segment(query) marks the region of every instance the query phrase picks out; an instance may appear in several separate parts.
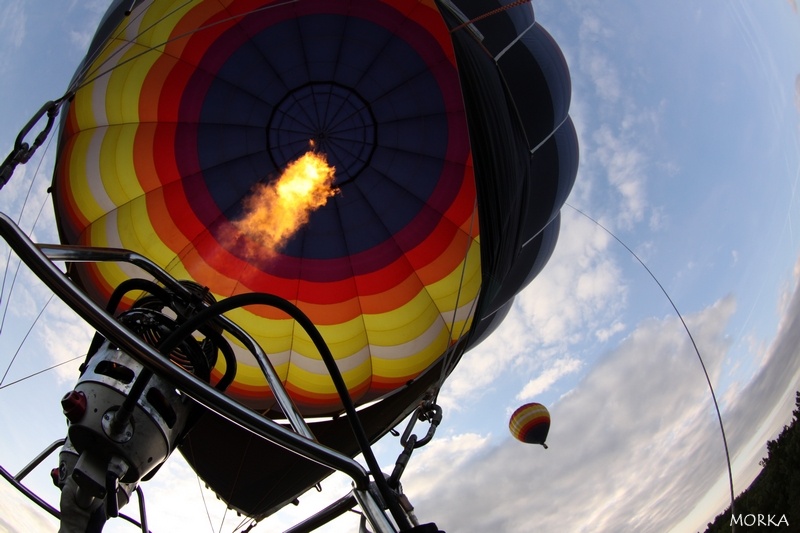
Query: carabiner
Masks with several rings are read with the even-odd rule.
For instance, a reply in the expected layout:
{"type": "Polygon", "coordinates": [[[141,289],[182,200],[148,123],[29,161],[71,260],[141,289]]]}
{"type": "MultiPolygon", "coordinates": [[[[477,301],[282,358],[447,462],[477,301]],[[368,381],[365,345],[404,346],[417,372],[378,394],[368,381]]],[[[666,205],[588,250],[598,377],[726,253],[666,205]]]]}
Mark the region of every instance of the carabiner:
{"type": "Polygon", "coordinates": [[[17,165],[26,163],[32,156],[38,147],[42,145],[52,129],[60,107],[66,97],[57,100],[46,102],[40,109],[28,122],[19,133],[15,142],[14,148],[0,166],[0,189],[8,181],[17,165]],[[47,121],[44,127],[36,137],[31,145],[24,141],[25,137],[42,118],[47,113],[47,121]]]}
{"type": "Polygon", "coordinates": [[[431,424],[426,435],[421,438],[417,438],[413,444],[413,448],[418,448],[428,443],[433,437],[438,426],[442,420],[442,409],[439,405],[432,402],[425,402],[418,407],[414,415],[409,422],[401,439],[401,444],[405,447],[408,443],[417,420],[425,421],[429,421],[431,424]]]}

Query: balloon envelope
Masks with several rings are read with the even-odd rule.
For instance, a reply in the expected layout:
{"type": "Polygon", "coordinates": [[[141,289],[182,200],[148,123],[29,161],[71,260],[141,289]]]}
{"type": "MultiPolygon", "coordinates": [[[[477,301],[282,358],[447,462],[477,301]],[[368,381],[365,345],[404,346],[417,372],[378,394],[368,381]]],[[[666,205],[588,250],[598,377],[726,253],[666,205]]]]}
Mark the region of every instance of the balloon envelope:
{"type": "MultiPolygon", "coordinates": [[[[481,284],[480,225],[468,128],[454,51],[444,22],[428,4],[413,2],[229,2],[180,0],[145,3],[127,17],[110,15],[79,74],[81,79],[62,129],[55,198],[62,237],[68,243],[121,247],[142,253],[181,279],[190,279],[210,288],[217,300],[243,292],[269,292],[295,303],[317,325],[339,363],[353,399],[361,404],[394,390],[420,374],[470,331],[481,284]],[[337,194],[310,216],[309,222],[275,253],[258,253],[259,245],[235,227],[254,185],[274,183],[284,167],[308,150],[310,140],[335,168],[337,194]]],[[[229,314],[263,346],[298,406],[307,414],[338,411],[340,403],[320,357],[304,332],[282,313],[263,307],[252,307],[229,314]]],[[[273,405],[268,387],[252,357],[242,354],[237,377],[228,393],[261,410],[273,405]]],[[[83,266],[77,271],[89,291],[101,301],[132,272],[116,265],[83,266]]]]}
{"type": "Polygon", "coordinates": [[[546,407],[538,403],[528,403],[517,408],[509,420],[509,429],[512,435],[518,440],[524,443],[531,444],[539,444],[544,445],[550,428],[550,416],[546,407]]]}
{"type": "MultiPolygon", "coordinates": [[[[269,292],[288,299],[309,316],[328,343],[356,404],[381,401],[360,411],[370,439],[377,439],[412,410],[421,396],[450,373],[463,353],[491,333],[510,309],[514,296],[544,267],[556,244],[561,208],[573,184],[578,162],[577,137],[568,113],[571,86],[567,66],[557,44],[535,20],[530,3],[483,0],[440,2],[409,0],[225,0],[160,0],[152,3],[115,0],[107,12],[73,81],[74,97],[63,116],[53,188],[59,232],[64,243],[127,248],[147,256],[176,276],[208,287],[217,300],[244,292],[269,292]],[[335,194],[275,253],[261,253],[258,241],[236,231],[253,187],[274,184],[285,167],[308,150],[310,142],[335,168],[335,194]]],[[[192,430],[182,448],[190,462],[227,502],[247,513],[260,513],[290,499],[328,472],[292,456],[209,414],[192,430]],[[250,487],[281,484],[267,495],[250,487]]],[[[270,308],[253,306],[227,314],[263,346],[297,406],[305,415],[336,415],[342,406],[323,363],[306,334],[291,320],[270,308]]],[[[237,376],[227,393],[255,409],[268,412],[275,406],[268,386],[252,356],[240,349],[237,376]]],[[[102,304],[121,281],[142,274],[133,266],[75,264],[69,272],[102,304]]],[[[358,453],[341,417],[315,430],[319,441],[352,454],[358,453]]],[[[220,357],[211,382],[224,374],[224,359],[220,357]]]]}

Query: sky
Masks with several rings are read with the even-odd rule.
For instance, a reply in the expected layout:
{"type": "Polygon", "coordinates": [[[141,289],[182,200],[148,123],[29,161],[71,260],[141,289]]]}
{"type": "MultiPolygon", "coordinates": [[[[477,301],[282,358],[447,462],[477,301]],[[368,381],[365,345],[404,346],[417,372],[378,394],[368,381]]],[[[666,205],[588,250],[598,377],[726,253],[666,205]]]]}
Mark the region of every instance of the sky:
{"type": "MultiPolygon", "coordinates": [[[[560,532],[698,532],[730,503],[725,448],[709,388],[691,339],[696,343],[720,404],[737,495],[756,477],[766,444],[789,422],[800,380],[800,20],[795,2],[784,0],[720,0],[637,3],[617,1],[535,0],[536,19],[556,38],[569,64],[573,88],[571,112],[579,136],[581,161],[575,186],[564,210],[559,244],[548,266],[517,298],[512,311],[497,332],[465,356],[440,395],[445,418],[433,441],[413,454],[402,482],[419,518],[447,531],[560,532]],[[552,420],[547,450],[514,441],[508,433],[508,418],[516,407],[532,400],[548,406],[552,420]]],[[[75,363],[17,380],[85,353],[91,334],[30,275],[3,246],[0,261],[4,274],[0,305],[0,441],[0,463],[13,474],[66,431],[58,400],[76,380],[75,363]]],[[[61,95],[83,54],[106,3],[93,1],[0,0],[0,150],[5,158],[18,131],[44,102],[61,95]]],[[[151,531],[233,531],[243,520],[224,510],[180,458],[174,456],[152,481],[144,484],[151,531]]],[[[55,150],[43,146],[0,192],[0,208],[40,242],[56,242],[47,192],[55,150]]],[[[333,476],[294,506],[264,520],[253,531],[280,531],[348,492],[349,480],[333,476]]],[[[0,531],[53,531],[55,522],[2,482],[0,486],[0,531]]],[[[26,481],[52,503],[59,493],[49,482],[49,462],[33,472],[26,481]]],[[[380,462],[389,472],[401,447],[391,435],[375,446],[380,462]]],[[[358,517],[351,512],[322,531],[356,531],[358,517]]],[[[133,531],[132,525],[111,521],[105,531],[133,531]]]]}

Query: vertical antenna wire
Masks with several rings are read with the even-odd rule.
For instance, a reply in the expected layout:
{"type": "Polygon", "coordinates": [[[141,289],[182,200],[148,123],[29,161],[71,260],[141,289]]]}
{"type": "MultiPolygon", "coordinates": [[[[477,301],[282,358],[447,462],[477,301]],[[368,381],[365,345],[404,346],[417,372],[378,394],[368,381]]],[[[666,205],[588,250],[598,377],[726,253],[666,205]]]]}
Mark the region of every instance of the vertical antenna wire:
{"type": "Polygon", "coordinates": [[[731,517],[734,513],[734,507],[735,497],[732,470],[729,450],[720,409],[712,383],[705,364],[695,341],[682,315],[664,287],[640,257],[624,242],[611,231],[586,213],[569,203],[565,204],[597,225],[612,237],[628,251],[643,267],[658,286],[669,302],[680,320],[692,344],[701,366],[710,391],[719,423],[722,438],[725,452],[728,473],[731,504],[731,517]]]}

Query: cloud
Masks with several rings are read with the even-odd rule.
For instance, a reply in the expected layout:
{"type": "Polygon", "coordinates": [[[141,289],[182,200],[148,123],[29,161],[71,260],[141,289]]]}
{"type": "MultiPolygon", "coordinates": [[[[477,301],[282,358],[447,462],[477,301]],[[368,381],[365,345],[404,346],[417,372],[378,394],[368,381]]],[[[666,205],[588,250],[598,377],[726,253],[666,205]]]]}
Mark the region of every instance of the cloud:
{"type": "Polygon", "coordinates": [[[58,529],[57,521],[43,512],[4,480],[0,480],[0,531],[15,532],[54,531],[58,529]]]}
{"type": "Polygon", "coordinates": [[[606,42],[614,36],[609,25],[605,24],[599,16],[587,10],[583,12],[579,30],[579,37],[582,45],[580,51],[580,69],[586,73],[597,95],[603,100],[610,103],[618,102],[623,92],[621,86],[620,76],[614,62],[599,49],[598,43],[606,42]]]}
{"type": "Polygon", "coordinates": [[[512,310],[495,332],[481,344],[466,354],[445,384],[441,398],[442,406],[447,410],[460,410],[480,399],[499,379],[523,366],[528,373],[541,371],[579,343],[598,336],[607,338],[620,331],[621,321],[613,319],[624,307],[628,291],[619,267],[607,250],[612,241],[608,234],[593,223],[568,208],[563,215],[564,222],[558,245],[547,267],[530,285],[517,296],[512,310]]]}
{"type": "MultiPolygon", "coordinates": [[[[547,451],[523,446],[508,438],[471,456],[448,482],[426,484],[430,499],[414,499],[420,516],[435,520],[442,529],[458,531],[529,531],[532,526],[538,531],[664,531],[677,522],[676,531],[697,530],[726,504],[727,474],[718,423],[711,412],[708,390],[691,345],[677,318],[645,321],[612,352],[599,362],[573,391],[551,408],[553,422],[547,451]]],[[[777,336],[768,353],[769,361],[749,384],[741,387],[723,416],[734,463],[741,465],[736,474],[737,491],[743,490],[753,478],[766,441],[791,411],[800,372],[800,290],[794,287],[777,336]]],[[[725,332],[736,306],[730,296],[696,314],[686,317],[713,381],[717,382],[723,359],[731,344],[725,332]]],[[[427,483],[425,469],[408,473],[408,478],[421,477],[416,483],[427,483]]]]}
{"type": "MultiPolygon", "coordinates": [[[[647,319],[613,351],[596,364],[578,387],[551,408],[552,422],[548,451],[525,446],[508,438],[466,460],[445,483],[429,486],[426,493],[436,496],[415,500],[419,516],[434,520],[442,529],[457,531],[554,531],[663,531],[685,518],[691,508],[719,481],[726,464],[718,424],[712,411],[707,386],[690,343],[677,318],[647,319]]],[[[782,331],[771,349],[770,362],[752,382],[743,388],[725,417],[731,450],[760,449],[768,436],[761,427],[767,409],[783,395],[797,385],[800,338],[800,293],[795,292],[782,331]]],[[[713,380],[720,374],[721,362],[731,343],[725,333],[735,309],[735,301],[730,297],[686,318],[713,380]]],[[[700,527],[724,505],[724,490],[713,506],[697,510],[691,528],[700,527]]],[[[755,473],[742,474],[741,490],[755,473]]]]}
{"type": "Polygon", "coordinates": [[[69,37],[70,41],[79,52],[83,53],[87,50],[97,28],[103,15],[108,8],[108,2],[103,0],[84,0],[79,2],[73,1],[69,7],[69,11],[79,10],[81,15],[75,19],[81,21],[81,27],[77,29],[74,28],[69,30],[69,37]]]}
{"type": "Polygon", "coordinates": [[[519,307],[536,342],[541,345],[554,345],[563,351],[568,345],[583,339],[588,331],[593,331],[601,314],[604,320],[613,315],[623,306],[627,291],[618,266],[608,254],[608,248],[611,243],[609,235],[590,221],[570,209],[565,209],[563,215],[563,225],[558,245],[553,256],[545,269],[517,299],[519,307]]]}
{"type": "Polygon", "coordinates": [[[614,321],[609,328],[605,328],[599,329],[596,333],[596,337],[598,341],[603,342],[607,341],[616,334],[624,331],[626,326],[622,322],[614,321]]]}
{"type": "Polygon", "coordinates": [[[435,439],[415,454],[407,472],[403,477],[404,491],[410,495],[413,502],[437,498],[436,488],[448,484],[454,472],[462,468],[467,468],[470,462],[477,460],[486,449],[491,440],[490,435],[481,435],[474,433],[469,433],[435,439]]]}
{"type": "Polygon", "coordinates": [[[26,34],[27,16],[23,4],[19,2],[9,2],[0,9],[0,35],[3,35],[2,41],[4,46],[8,46],[18,49],[23,45],[26,34]]]}
{"type": "MultiPolygon", "coordinates": [[[[94,333],[93,329],[81,319],[77,318],[74,312],[55,297],[50,304],[44,317],[36,331],[38,337],[50,359],[48,366],[57,364],[72,360],[86,353],[94,333]]],[[[57,367],[55,371],[60,383],[71,384],[78,380],[77,363],[57,367]]]]}
{"type": "Polygon", "coordinates": [[[550,389],[550,387],[563,377],[576,372],[581,369],[583,365],[580,360],[568,357],[555,360],[553,365],[542,372],[535,378],[531,380],[525,385],[520,393],[516,397],[517,400],[523,401],[531,399],[550,389]]]}
{"type": "MultiPolygon", "coordinates": [[[[577,181],[579,194],[574,195],[581,205],[604,206],[606,213],[593,212],[592,216],[614,221],[606,227],[628,229],[648,216],[647,209],[656,209],[649,218],[656,228],[661,221],[658,205],[651,207],[647,197],[646,184],[654,161],[667,167],[675,166],[671,161],[659,162],[649,141],[658,136],[660,122],[668,103],[663,99],[646,106],[638,96],[643,91],[652,92],[653,88],[648,86],[647,65],[643,65],[636,48],[644,37],[635,31],[617,32],[621,18],[630,17],[630,13],[621,13],[604,3],[573,3],[570,8],[577,18],[578,29],[577,50],[571,53],[578,59],[570,64],[573,86],[573,99],[577,129],[585,132],[581,137],[581,167],[577,181]],[[618,58],[621,49],[625,50],[626,57],[618,58]]],[[[576,41],[573,36],[565,37],[564,42],[570,43],[576,41]]]]}
{"type": "Polygon", "coordinates": [[[526,330],[522,314],[517,310],[513,310],[495,332],[475,349],[466,354],[452,375],[446,381],[443,390],[447,392],[439,401],[446,411],[459,411],[466,405],[466,400],[473,402],[479,399],[482,393],[486,392],[502,373],[508,370],[525,352],[532,341],[530,332],[526,330]]]}
{"type": "Polygon", "coordinates": [[[794,101],[796,109],[800,112],[800,74],[798,74],[795,79],[795,84],[794,101]]]}
{"type": "Polygon", "coordinates": [[[584,59],[583,66],[588,73],[600,98],[608,102],[617,102],[620,98],[622,93],[620,80],[617,72],[609,58],[597,52],[592,52],[584,59]]]}
{"type": "Polygon", "coordinates": [[[605,170],[608,181],[612,187],[620,196],[622,201],[619,210],[618,222],[624,227],[629,227],[643,218],[647,205],[644,182],[646,163],[646,158],[642,150],[634,145],[628,140],[613,132],[609,126],[603,125],[598,128],[593,137],[596,144],[593,153],[605,170]]]}

